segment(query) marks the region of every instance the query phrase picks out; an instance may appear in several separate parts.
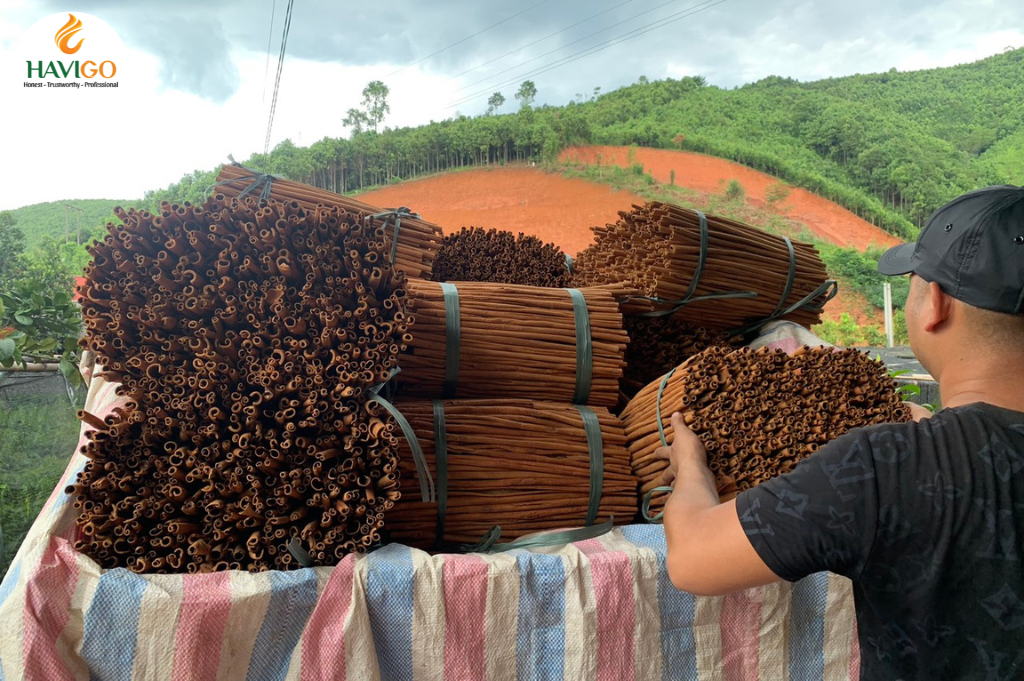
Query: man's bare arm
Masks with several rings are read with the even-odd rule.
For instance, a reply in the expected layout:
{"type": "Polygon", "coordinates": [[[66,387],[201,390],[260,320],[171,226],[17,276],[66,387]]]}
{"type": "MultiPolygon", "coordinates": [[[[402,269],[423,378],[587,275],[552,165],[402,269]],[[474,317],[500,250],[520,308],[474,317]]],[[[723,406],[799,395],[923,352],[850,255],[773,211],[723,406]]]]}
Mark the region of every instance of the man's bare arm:
{"type": "Polygon", "coordinates": [[[778,577],[763,562],[747,538],[738,518],[734,499],[720,505],[712,473],[707,467],[705,450],[696,435],[686,427],[680,414],[672,415],[674,439],[671,447],[661,447],[657,455],[670,461],[670,465],[663,475],[662,483],[673,485],[674,489],[665,507],[664,521],[668,550],[667,566],[670,578],[677,588],[699,595],[718,595],[778,581],[778,577]]]}

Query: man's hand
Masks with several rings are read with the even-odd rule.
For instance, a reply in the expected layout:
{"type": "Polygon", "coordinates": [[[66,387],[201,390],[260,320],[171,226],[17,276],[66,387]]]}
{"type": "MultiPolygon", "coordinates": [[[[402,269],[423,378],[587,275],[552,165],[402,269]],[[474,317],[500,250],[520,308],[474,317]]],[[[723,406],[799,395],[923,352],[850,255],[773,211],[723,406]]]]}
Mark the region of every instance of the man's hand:
{"type": "Polygon", "coordinates": [[[669,461],[669,465],[661,475],[661,485],[671,486],[674,482],[679,470],[707,466],[707,457],[705,448],[697,436],[684,423],[681,414],[673,413],[671,421],[674,433],[673,441],[670,446],[659,447],[655,453],[655,457],[669,461]]]}
{"type": "Polygon", "coordinates": [[[672,446],[659,448],[657,456],[670,462],[662,477],[662,481],[673,484],[674,489],[666,504],[664,520],[668,551],[667,564],[670,578],[677,587],[699,595],[718,595],[741,589],[778,581],[778,577],[764,564],[748,540],[738,518],[734,500],[720,504],[713,475],[707,466],[706,450],[697,437],[685,424],[680,413],[674,413],[671,420],[674,433],[672,446]]]}
{"type": "Polygon", "coordinates": [[[921,405],[908,401],[904,401],[904,404],[909,408],[912,420],[916,422],[929,418],[933,415],[933,412],[921,405]]]}

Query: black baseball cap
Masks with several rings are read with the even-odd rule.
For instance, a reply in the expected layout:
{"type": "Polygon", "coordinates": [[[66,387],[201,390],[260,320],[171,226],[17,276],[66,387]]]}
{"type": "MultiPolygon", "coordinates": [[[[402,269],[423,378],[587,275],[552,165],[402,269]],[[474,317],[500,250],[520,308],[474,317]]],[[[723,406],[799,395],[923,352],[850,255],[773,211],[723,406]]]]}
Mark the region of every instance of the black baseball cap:
{"type": "Polygon", "coordinates": [[[1024,187],[1001,185],[976,190],[960,196],[936,211],[930,218],[916,242],[899,245],[888,250],[878,261],[878,271],[887,275],[916,274],[928,282],[937,282],[946,293],[972,306],[1004,313],[1019,314],[1024,310],[1024,187]]]}

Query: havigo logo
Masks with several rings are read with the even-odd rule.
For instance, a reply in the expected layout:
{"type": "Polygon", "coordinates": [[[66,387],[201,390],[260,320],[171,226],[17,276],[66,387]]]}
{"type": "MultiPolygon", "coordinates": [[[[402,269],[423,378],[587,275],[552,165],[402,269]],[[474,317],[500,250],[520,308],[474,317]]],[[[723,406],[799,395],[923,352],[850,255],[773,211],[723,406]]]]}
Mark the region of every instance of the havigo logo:
{"type": "Polygon", "coordinates": [[[80,49],[84,38],[80,39],[78,43],[73,47],[69,47],[69,41],[82,29],[82,22],[72,14],[69,14],[69,21],[54,35],[54,41],[62,52],[69,55],[74,54],[80,49]]]}
{"type": "MultiPolygon", "coordinates": [[[[120,60],[124,48],[117,33],[100,18],[80,12],[52,14],[37,22],[26,32],[14,54],[20,71],[21,88],[34,90],[99,89],[110,91],[121,86],[120,60]]],[[[5,70],[9,71],[15,64],[5,64],[5,70]]]]}

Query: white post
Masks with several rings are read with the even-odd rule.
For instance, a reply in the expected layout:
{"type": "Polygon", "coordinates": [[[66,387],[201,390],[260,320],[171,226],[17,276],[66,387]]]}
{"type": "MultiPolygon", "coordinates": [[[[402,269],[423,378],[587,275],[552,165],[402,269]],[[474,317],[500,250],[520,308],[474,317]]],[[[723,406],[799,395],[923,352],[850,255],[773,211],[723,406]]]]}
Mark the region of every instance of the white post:
{"type": "Polygon", "coordinates": [[[894,344],[894,339],[892,297],[891,285],[888,281],[883,284],[884,302],[884,317],[887,347],[891,348],[894,344]]]}

